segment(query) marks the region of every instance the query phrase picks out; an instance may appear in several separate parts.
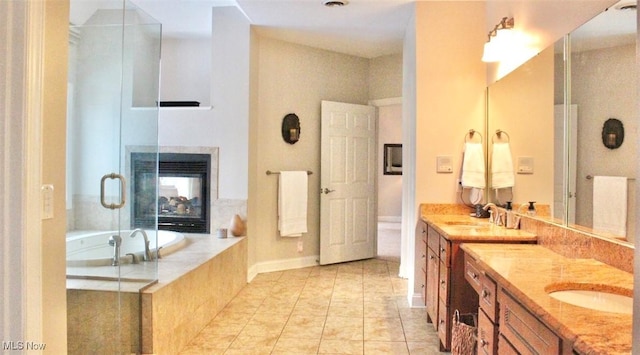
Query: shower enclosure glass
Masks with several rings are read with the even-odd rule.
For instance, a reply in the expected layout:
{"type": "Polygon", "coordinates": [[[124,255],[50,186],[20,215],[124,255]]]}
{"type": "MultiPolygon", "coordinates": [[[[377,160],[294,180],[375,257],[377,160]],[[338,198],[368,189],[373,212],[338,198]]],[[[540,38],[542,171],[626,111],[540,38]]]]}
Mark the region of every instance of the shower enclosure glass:
{"type": "MultiPolygon", "coordinates": [[[[157,280],[158,265],[155,250],[157,235],[155,227],[135,231],[131,222],[132,191],[130,157],[132,150],[142,149],[157,156],[158,146],[158,109],[161,27],[158,22],[127,1],[93,1],[71,0],[68,92],[67,145],[67,278],[68,348],[70,353],[140,353],[142,328],[140,291],[157,280]]],[[[155,190],[155,180],[151,179],[144,188],[155,190]]],[[[148,205],[157,206],[157,201],[149,200],[148,205]]]]}

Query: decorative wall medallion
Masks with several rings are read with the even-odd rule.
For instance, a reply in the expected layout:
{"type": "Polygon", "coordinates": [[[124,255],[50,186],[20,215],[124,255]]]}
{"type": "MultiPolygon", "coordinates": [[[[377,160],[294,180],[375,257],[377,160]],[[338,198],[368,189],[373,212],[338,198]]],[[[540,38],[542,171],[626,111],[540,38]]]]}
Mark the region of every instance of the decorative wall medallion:
{"type": "Polygon", "coordinates": [[[285,142],[291,144],[295,144],[299,139],[301,130],[300,125],[300,121],[297,115],[293,113],[289,113],[283,118],[282,127],[282,136],[285,142]]]}

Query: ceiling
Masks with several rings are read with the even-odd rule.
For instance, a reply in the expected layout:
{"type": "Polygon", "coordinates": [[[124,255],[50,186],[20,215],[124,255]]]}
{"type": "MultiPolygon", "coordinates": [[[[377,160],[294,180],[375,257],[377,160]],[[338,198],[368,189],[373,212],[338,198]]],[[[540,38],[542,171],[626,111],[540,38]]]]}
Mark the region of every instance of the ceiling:
{"type": "MultiPolygon", "coordinates": [[[[162,24],[163,36],[167,38],[206,38],[211,36],[211,28],[212,8],[219,6],[236,6],[248,19],[260,35],[309,46],[366,58],[374,58],[379,56],[401,52],[404,34],[413,13],[415,0],[349,0],[346,7],[325,7],[322,0],[128,0],[162,24]]],[[[621,36],[622,33],[635,33],[635,11],[620,11],[615,9],[617,5],[635,3],[635,0],[622,0],[600,16],[598,20],[591,21],[592,25],[581,30],[585,35],[576,32],[575,37],[599,37],[604,29],[608,29],[608,35],[621,36]]],[[[117,8],[122,6],[122,0],[72,0],[71,22],[77,24],[82,24],[99,8],[117,8]]],[[[591,47],[602,40],[586,40],[585,49],[591,47]]]]}
{"type": "Polygon", "coordinates": [[[130,0],[163,25],[163,36],[177,38],[208,37],[211,33],[211,8],[215,6],[236,6],[244,13],[260,35],[309,46],[367,58],[371,58],[401,52],[404,33],[413,13],[413,0],[350,0],[346,7],[325,7],[321,0],[130,0]]]}

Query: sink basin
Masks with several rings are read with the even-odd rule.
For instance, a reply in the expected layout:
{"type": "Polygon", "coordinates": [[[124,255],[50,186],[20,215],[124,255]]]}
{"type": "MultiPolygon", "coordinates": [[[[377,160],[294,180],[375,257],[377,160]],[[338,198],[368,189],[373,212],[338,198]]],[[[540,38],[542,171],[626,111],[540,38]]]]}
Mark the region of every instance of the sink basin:
{"type": "Polygon", "coordinates": [[[549,295],[553,298],[566,303],[585,308],[606,312],[628,314],[632,314],[633,308],[633,298],[628,296],[596,290],[561,290],[549,292],[549,295]]]}

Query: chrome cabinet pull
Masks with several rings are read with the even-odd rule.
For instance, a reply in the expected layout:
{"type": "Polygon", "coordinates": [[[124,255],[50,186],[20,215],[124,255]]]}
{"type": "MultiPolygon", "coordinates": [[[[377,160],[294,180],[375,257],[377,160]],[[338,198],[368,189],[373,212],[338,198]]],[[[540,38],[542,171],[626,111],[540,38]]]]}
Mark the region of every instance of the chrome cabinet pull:
{"type": "Polygon", "coordinates": [[[103,207],[110,209],[119,209],[124,207],[126,199],[126,184],[125,179],[121,174],[112,173],[103,176],[101,180],[100,191],[100,201],[103,207]],[[121,200],[119,204],[113,204],[115,203],[107,204],[105,200],[105,183],[106,179],[118,179],[120,182],[121,196],[121,200]]]}

